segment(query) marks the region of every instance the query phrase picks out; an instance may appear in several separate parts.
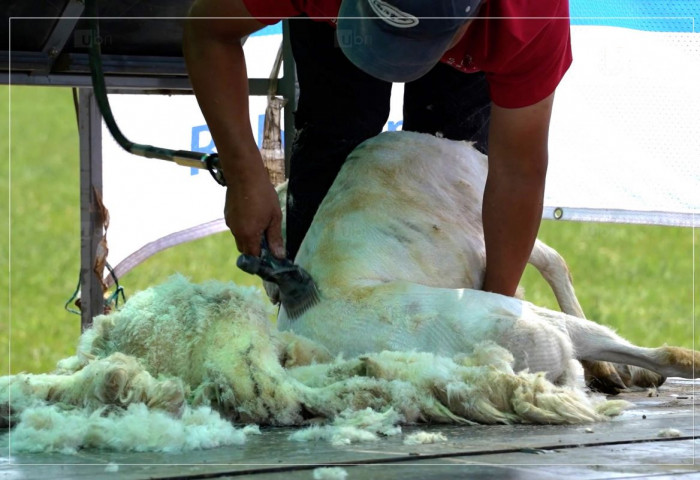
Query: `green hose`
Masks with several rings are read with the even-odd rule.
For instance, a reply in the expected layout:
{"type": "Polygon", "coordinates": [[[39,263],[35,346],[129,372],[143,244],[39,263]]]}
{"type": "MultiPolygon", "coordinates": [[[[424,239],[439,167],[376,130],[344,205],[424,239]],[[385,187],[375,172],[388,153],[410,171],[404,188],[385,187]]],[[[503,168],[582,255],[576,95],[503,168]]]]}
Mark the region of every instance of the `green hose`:
{"type": "Polygon", "coordinates": [[[183,150],[176,150],[135,143],[126,138],[119,128],[113,116],[107,95],[102,65],[100,43],[95,40],[99,38],[99,25],[97,11],[97,0],[86,0],[85,14],[90,18],[91,37],[89,55],[89,63],[92,81],[93,92],[100,112],[110,133],[120,146],[134,155],[176,162],[180,165],[209,170],[215,180],[222,185],[226,185],[223,174],[219,168],[218,154],[207,154],[183,150]]]}

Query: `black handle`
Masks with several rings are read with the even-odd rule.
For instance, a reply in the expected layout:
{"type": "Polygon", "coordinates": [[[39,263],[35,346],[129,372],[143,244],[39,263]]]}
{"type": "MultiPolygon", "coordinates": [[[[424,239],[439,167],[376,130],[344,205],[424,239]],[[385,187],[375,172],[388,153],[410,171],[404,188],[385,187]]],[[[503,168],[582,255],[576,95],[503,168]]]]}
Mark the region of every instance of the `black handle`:
{"type": "Polygon", "coordinates": [[[281,259],[274,256],[270,251],[266,238],[263,236],[261,243],[261,253],[259,258],[248,254],[241,254],[237,260],[237,266],[242,270],[248,273],[260,276],[264,280],[279,284],[281,276],[283,274],[295,276],[299,276],[298,269],[289,259],[285,258],[281,259]]]}

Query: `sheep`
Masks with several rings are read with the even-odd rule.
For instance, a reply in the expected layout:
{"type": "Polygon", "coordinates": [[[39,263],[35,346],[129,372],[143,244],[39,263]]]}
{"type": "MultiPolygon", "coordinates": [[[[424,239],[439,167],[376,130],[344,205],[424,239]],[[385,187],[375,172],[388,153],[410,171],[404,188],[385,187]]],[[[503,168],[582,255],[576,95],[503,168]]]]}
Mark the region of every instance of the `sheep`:
{"type": "Polygon", "coordinates": [[[601,386],[611,388],[621,384],[617,370],[625,374],[628,383],[660,383],[665,376],[695,378],[694,365],[699,353],[678,347],[643,348],[634,346],[609,329],[585,319],[563,259],[554,250],[537,241],[530,260],[550,284],[564,313],[539,308],[525,301],[479,290],[485,269],[485,251],[481,221],[481,203],[487,170],[487,158],[468,144],[410,132],[387,132],[367,141],[354,149],[318,210],[295,261],[310,273],[322,290],[323,298],[320,304],[292,321],[282,308],[278,321],[279,328],[299,334],[325,346],[331,353],[360,354],[385,350],[428,351],[447,356],[471,352],[479,342],[492,341],[514,354],[515,370],[545,371],[549,380],[563,385],[574,379],[576,361],[584,361],[601,386]],[[624,364],[617,368],[602,361],[624,364]],[[629,375],[626,365],[633,366],[629,375]]]}
{"type": "MultiPolygon", "coordinates": [[[[76,355],[59,362],[56,372],[40,375],[23,374],[0,378],[0,415],[8,423],[19,424],[14,433],[22,438],[28,412],[45,405],[122,418],[140,405],[182,419],[192,407],[207,407],[233,422],[301,426],[318,417],[334,420],[329,430],[312,430],[295,435],[295,439],[324,436],[342,443],[396,431],[395,422],[520,423],[568,424],[601,421],[619,413],[627,403],[588,396],[577,382],[577,361],[587,361],[590,368],[615,378],[602,384],[620,386],[616,368],[600,361],[621,362],[658,372],[627,383],[660,382],[662,376],[694,377],[693,365],[698,353],[680,348],[645,349],[633,346],[608,329],[584,319],[565,262],[553,249],[537,241],[530,260],[550,283],[564,313],[539,308],[523,300],[480,291],[485,260],[480,215],[487,160],[468,144],[415,133],[384,133],[358,147],[349,158],[319,210],[295,260],[313,275],[320,289],[320,302],[294,320],[280,308],[276,328],[268,321],[274,310],[257,289],[219,282],[194,284],[180,276],[134,295],[121,310],[95,318],[93,327],[81,335],[76,355]]],[[[122,440],[121,449],[145,449],[122,440]]]]}

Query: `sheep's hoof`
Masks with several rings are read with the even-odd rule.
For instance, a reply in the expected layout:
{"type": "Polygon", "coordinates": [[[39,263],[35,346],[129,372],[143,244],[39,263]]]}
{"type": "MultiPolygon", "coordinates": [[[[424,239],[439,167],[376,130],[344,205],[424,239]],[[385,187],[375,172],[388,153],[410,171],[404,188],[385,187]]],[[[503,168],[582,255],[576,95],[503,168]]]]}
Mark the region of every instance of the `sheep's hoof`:
{"type": "Polygon", "coordinates": [[[627,386],[621,377],[614,365],[608,362],[592,361],[584,361],[580,361],[584,369],[584,377],[586,385],[592,390],[610,395],[616,395],[627,388],[627,386]]]}
{"type": "Polygon", "coordinates": [[[584,377],[587,385],[591,390],[611,395],[616,395],[623,391],[627,391],[637,389],[643,389],[660,386],[665,382],[666,378],[654,372],[639,367],[622,364],[605,362],[597,362],[581,361],[584,368],[584,377]]]}

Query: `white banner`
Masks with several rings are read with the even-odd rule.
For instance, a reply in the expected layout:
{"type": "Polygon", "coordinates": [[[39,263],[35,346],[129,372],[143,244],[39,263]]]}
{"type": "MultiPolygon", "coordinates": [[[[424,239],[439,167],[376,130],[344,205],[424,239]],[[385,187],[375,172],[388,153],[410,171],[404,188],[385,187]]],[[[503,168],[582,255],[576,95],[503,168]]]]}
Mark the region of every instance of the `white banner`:
{"type": "Polygon", "coordinates": [[[626,28],[602,26],[573,26],[572,31],[574,62],[557,91],[550,133],[550,159],[545,204],[548,208],[545,217],[561,206],[562,218],[691,226],[693,213],[700,213],[700,33],[638,31],[626,28]]]}

